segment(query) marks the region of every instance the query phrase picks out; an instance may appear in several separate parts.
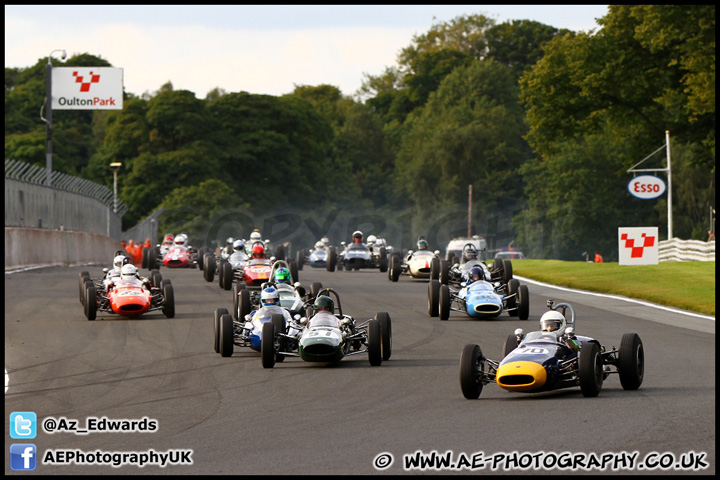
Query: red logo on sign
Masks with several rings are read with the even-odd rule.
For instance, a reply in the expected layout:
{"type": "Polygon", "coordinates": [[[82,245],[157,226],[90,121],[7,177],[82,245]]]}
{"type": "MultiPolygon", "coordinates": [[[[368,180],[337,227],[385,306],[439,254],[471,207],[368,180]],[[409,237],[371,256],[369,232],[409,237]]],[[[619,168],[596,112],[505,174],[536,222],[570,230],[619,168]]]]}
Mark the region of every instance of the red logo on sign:
{"type": "Polygon", "coordinates": [[[655,236],[648,236],[644,233],[640,235],[644,240],[642,246],[635,246],[635,239],[628,239],[628,234],[625,233],[621,235],[621,240],[625,242],[625,248],[631,249],[631,258],[642,258],[643,254],[643,249],[646,247],[653,247],[655,243],[655,236]]]}
{"type": "Polygon", "coordinates": [[[73,74],[76,78],[76,83],[79,83],[81,85],[80,90],[82,92],[89,92],[90,86],[93,83],[98,83],[100,78],[99,74],[94,75],[93,72],[89,72],[89,77],[90,77],[89,81],[84,81],[85,76],[80,76],[76,70],[73,74]]]}

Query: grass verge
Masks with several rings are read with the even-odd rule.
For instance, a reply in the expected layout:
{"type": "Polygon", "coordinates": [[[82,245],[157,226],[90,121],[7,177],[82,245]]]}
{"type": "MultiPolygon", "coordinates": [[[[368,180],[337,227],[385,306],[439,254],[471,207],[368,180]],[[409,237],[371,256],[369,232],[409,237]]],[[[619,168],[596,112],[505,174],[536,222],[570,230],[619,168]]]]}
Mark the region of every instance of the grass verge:
{"type": "Polygon", "coordinates": [[[603,293],[620,295],[709,315],[715,315],[715,262],[662,262],[657,265],[620,266],[617,262],[600,263],[574,262],[554,260],[512,260],[513,274],[535,280],[561,286],[603,293]]]}

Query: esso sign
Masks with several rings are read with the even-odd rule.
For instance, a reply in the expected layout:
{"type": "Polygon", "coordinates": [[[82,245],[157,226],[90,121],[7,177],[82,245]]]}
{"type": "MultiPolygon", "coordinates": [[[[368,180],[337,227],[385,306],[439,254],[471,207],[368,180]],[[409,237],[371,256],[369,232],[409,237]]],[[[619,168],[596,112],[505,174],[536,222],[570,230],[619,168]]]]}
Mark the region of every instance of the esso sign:
{"type": "Polygon", "coordinates": [[[658,177],[649,175],[644,175],[633,178],[628,184],[628,191],[634,196],[641,199],[653,199],[658,197],[665,193],[666,187],[665,182],[658,177]]]}

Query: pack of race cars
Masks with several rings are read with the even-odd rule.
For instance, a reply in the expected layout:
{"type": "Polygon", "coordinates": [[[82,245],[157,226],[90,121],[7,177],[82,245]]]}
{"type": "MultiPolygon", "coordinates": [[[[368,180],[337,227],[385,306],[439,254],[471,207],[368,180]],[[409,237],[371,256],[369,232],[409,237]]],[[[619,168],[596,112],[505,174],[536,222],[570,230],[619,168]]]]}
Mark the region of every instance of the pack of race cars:
{"type": "MultiPolygon", "coordinates": [[[[366,355],[371,366],[378,366],[390,359],[392,351],[392,326],[389,312],[379,311],[371,318],[358,318],[343,311],[338,291],[313,281],[309,292],[299,281],[299,271],[305,264],[325,270],[375,268],[387,273],[390,282],[398,282],[401,276],[427,280],[428,315],[447,322],[452,311],[476,319],[493,319],[504,313],[522,320],[529,319],[529,290],[513,277],[511,260],[497,256],[489,267],[482,259],[474,243],[463,245],[460,258],[454,255],[452,260],[443,259],[438,250],[430,251],[424,236],[418,239],[417,250],[409,250],[404,257],[383,240],[370,236],[366,245],[359,230],[340,255],[324,238],[317,242],[312,251],[299,250],[295,259],[285,259],[284,245],[276,246],[274,255],[266,257],[271,245],[257,234],[248,241],[229,238],[226,247],[217,252],[189,247],[187,235],[166,236],[161,244],[143,251],[143,267],[151,270],[148,278],[141,276],[131,257],[117,250],[111,268],[104,268],[102,277],[92,278],[85,270],[79,274],[79,297],[87,320],[96,320],[98,312],[132,318],[160,310],[168,319],[175,316],[175,294],[170,279],[163,279],[158,268],[200,267],[204,279],[211,283],[217,271],[220,288],[232,291],[232,310],[219,306],[213,313],[214,351],[224,357],[231,357],[236,348],[247,348],[258,353],[263,368],[273,368],[287,358],[316,363],[338,363],[347,356],[366,355]]],[[[607,348],[594,338],[576,335],[576,313],[571,304],[547,301],[548,310],[540,317],[540,330],[526,333],[519,327],[506,339],[500,360],[490,360],[484,356],[479,345],[470,343],[463,348],[460,363],[461,394],[468,399],[478,399],[485,384],[494,383],[506,391],[536,393],[578,386],[583,396],[597,396],[609,375],[617,375],[624,390],[636,390],[641,386],[644,376],[644,346],[636,332],[623,334],[619,348],[607,348]]]]}

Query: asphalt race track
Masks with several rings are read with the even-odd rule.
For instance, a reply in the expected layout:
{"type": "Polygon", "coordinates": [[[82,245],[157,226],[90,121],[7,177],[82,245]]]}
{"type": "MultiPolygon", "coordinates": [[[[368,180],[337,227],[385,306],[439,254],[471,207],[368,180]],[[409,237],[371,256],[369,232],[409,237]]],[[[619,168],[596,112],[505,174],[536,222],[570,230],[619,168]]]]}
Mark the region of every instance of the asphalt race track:
{"type": "Polygon", "coordinates": [[[522,321],[504,314],[496,320],[475,320],[455,312],[444,322],[427,314],[427,282],[403,277],[395,284],[379,271],[328,272],[306,266],[300,273],[300,281],[309,287],[313,280],[339,291],[344,312],[365,320],[384,310],[392,316],[393,357],[378,367],[371,367],[366,355],[349,356],[336,365],[310,364],[292,357],[270,369],[262,369],[259,354],[247,349],[225,359],[213,351],[213,312],[216,307],[232,307],[231,293],[204,281],[199,270],[160,270],[175,286],[176,318],[166,319],[159,311],[134,320],[100,313],[96,321],[87,321],[78,298],[78,271],[88,270],[93,277],[100,275],[101,266],[45,268],[5,275],[5,366],[10,376],[5,398],[5,474],[159,474],[180,475],[221,474],[313,474],[494,473],[715,474],[715,322],[611,299],[576,294],[530,284],[530,320],[522,321]],[[498,360],[506,337],[518,327],[535,330],[548,298],[573,304],[577,313],[577,333],[597,338],[606,347],[618,346],[623,333],[637,332],[645,345],[645,381],[638,391],[623,391],[616,375],[608,377],[598,398],[584,398],[577,387],[543,394],[510,393],[492,384],[486,385],[479,400],[465,400],[459,388],[459,359],[464,344],[478,343],[487,357],[498,360]],[[191,451],[192,464],[167,466],[47,465],[47,452],[69,450],[108,459],[107,453],[166,451],[191,451]],[[81,429],[91,417],[115,420],[156,420],[155,432],[45,433],[40,425],[46,418],[77,420],[81,429]],[[10,469],[9,445],[28,442],[37,445],[37,469],[33,472],[16,472],[10,469]],[[10,438],[10,412],[36,412],[38,435],[32,440],[10,438]],[[449,453],[451,462],[465,469],[405,469],[405,457],[449,453]],[[527,462],[559,466],[562,459],[591,462],[593,458],[605,459],[605,468],[533,470],[527,462]],[[699,459],[706,469],[639,469],[639,462],[693,463],[699,459]],[[480,460],[496,459],[496,471],[489,461],[481,468],[480,460]],[[634,469],[626,468],[635,453],[634,469]],[[609,459],[626,460],[615,465],[609,459]]]}

